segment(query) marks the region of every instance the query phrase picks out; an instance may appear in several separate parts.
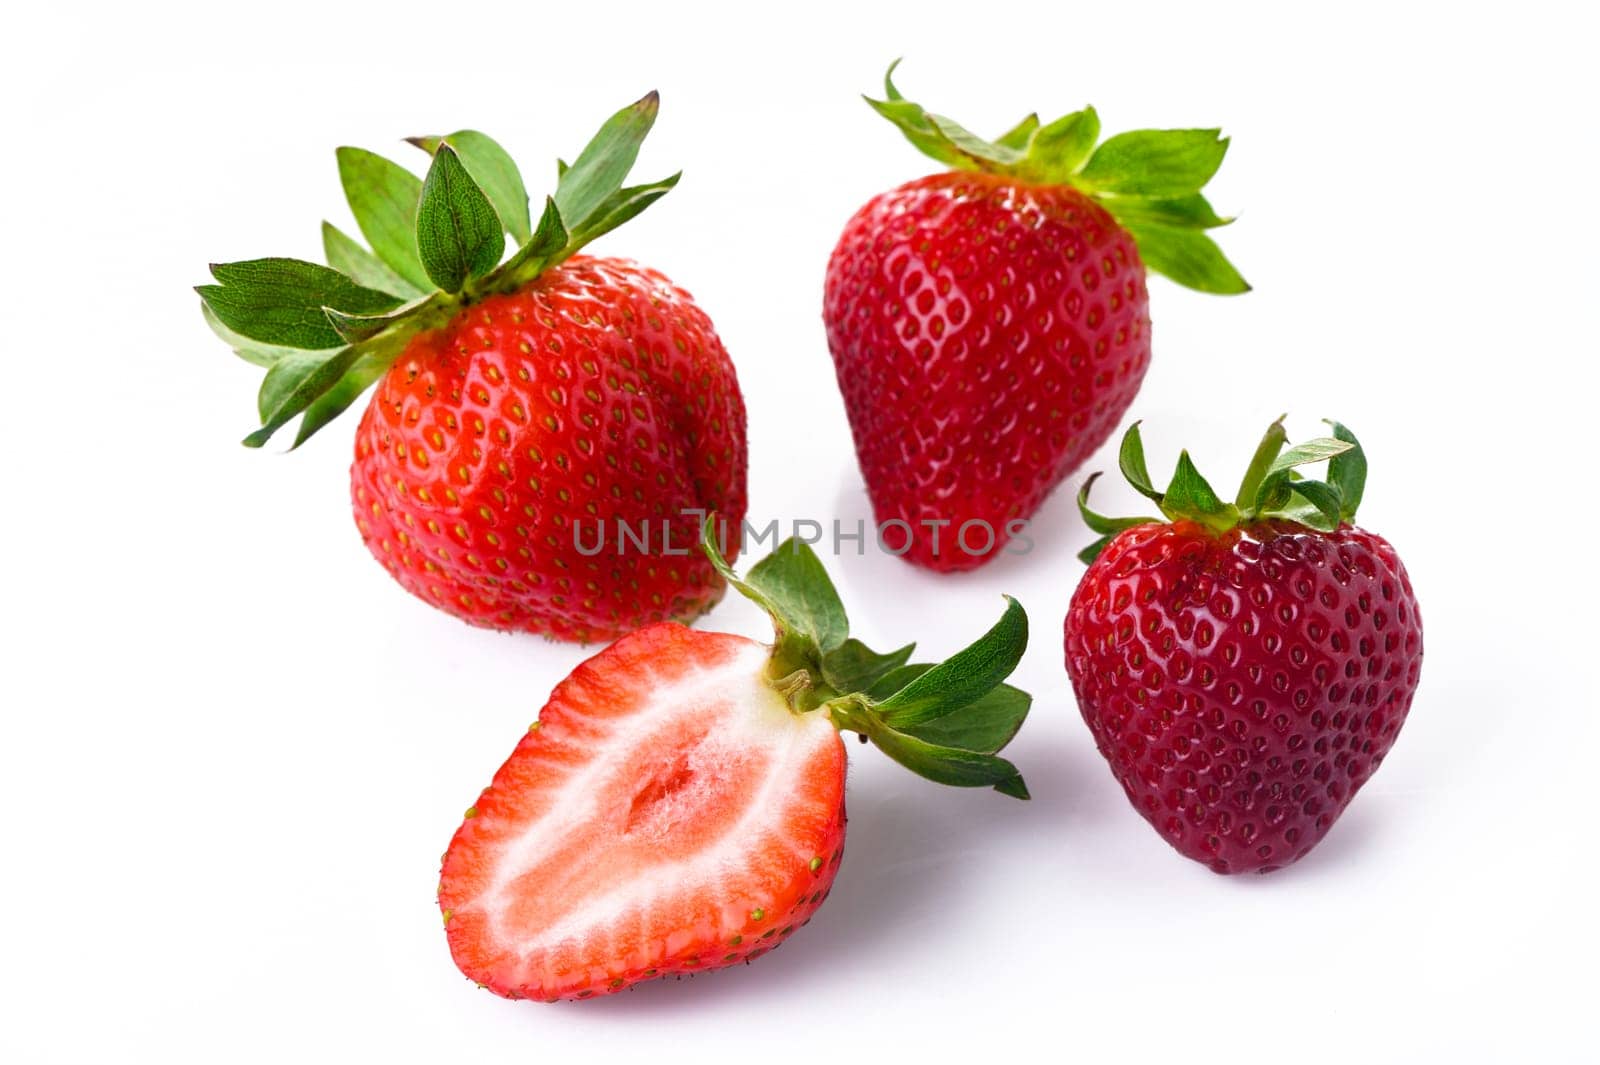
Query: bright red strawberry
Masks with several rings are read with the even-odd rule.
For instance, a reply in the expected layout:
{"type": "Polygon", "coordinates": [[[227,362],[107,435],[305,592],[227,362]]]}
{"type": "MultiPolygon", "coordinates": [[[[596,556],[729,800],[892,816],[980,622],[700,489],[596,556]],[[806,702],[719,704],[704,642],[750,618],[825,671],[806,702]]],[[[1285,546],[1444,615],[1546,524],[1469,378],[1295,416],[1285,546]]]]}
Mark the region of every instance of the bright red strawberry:
{"type": "Polygon", "coordinates": [[[707,554],[727,579],[773,614],[775,645],[663,623],[634,632],[581,665],[556,688],[535,723],[467,815],[444,857],[439,894],[452,956],[467,977],[503,996],[550,1001],[607,994],[652,978],[721,968],[765,954],[806,923],[827,895],[840,865],[845,833],[845,750],[838,730],[857,730],[906,767],[940,782],[1028,795],[1016,768],[995,754],[1021,726],[1030,699],[1000,682],[1014,667],[1026,643],[1026,617],[1013,600],[999,623],[976,643],[939,666],[905,665],[912,647],[879,656],[847,636],[846,614],[814,553],[799,541],[787,541],[740,580],[729,571],[707,536],[707,554]]]}
{"type": "Polygon", "coordinates": [[[1366,477],[1366,460],[1353,434],[1333,422],[1334,435],[1287,449],[1281,420],[1269,429],[1234,504],[1220,501],[1184,453],[1165,493],[1152,488],[1136,424],[1122,440],[1122,468],[1131,483],[1158,506],[1171,523],[1142,518],[1105,519],[1086,508],[1091,477],[1078,498],[1086,520],[1103,537],[1083,554],[1093,560],[1072,599],[1065,625],[1066,664],[1084,719],[1135,808],[1181,853],[1222,873],[1276,870],[1303,857],[1318,843],[1389,752],[1406,718],[1419,680],[1423,651],[1421,616],[1404,565],[1385,539],[1352,525],[1366,477]],[[1296,467],[1329,459],[1327,481],[1300,479],[1296,467]]]}
{"type": "Polygon", "coordinates": [[[1096,148],[1100,121],[1091,107],[1043,126],[1034,115],[992,143],[902,98],[887,75],[885,101],[868,101],[920,149],[953,170],[910,182],[870,200],[847,224],[828,265],[823,314],[865,484],[887,544],[918,564],[944,571],[976,567],[1003,549],[1056,486],[1108,437],[1135,396],[1151,358],[1146,267],[1202,292],[1237,293],[1249,288],[1203,230],[1224,224],[1199,192],[1221,163],[1228,143],[1214,130],[1141,131],[1114,136],[1096,148]]]}
{"type": "Polygon", "coordinates": [[[474,131],[413,140],[433,157],[426,181],[371,153],[342,148],[338,156],[349,204],[373,252],[325,224],[327,267],[283,258],[213,266],[219,284],[200,287],[209,322],[246,358],[268,368],[260,397],[263,427],[245,440],[254,447],[301,414],[297,446],[377,382],[357,435],[351,482],[356,520],[371,552],[409,592],[471,623],[580,641],[610,639],[639,625],[669,619],[692,620],[720,598],[724,583],[704,558],[688,549],[698,540],[698,515],[713,509],[742,521],[746,500],[745,409],[733,368],[707,316],[666,277],[628,261],[577,255],[586,244],[637,214],[676,183],[676,176],[649,185],[621,187],[658,110],[654,93],[611,118],[560,179],[535,227],[518,168],[494,141],[474,131]],[[505,231],[518,247],[504,262],[505,231]]]}

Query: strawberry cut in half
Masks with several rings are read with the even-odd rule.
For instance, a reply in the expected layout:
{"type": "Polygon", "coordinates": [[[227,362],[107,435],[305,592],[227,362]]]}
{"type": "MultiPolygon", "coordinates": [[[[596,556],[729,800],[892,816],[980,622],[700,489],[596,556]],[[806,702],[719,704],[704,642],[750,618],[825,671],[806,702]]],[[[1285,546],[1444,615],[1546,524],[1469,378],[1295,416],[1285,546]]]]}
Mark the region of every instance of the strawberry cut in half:
{"type": "Polygon", "coordinates": [[[889,67],[882,100],[867,101],[915,147],[947,168],[874,196],[847,222],[827,265],[822,316],[866,491],[890,549],[917,565],[939,571],[974,569],[1008,548],[1049,494],[1113,433],[1144,380],[1152,354],[1147,270],[1204,293],[1236,294],[1249,287],[1206,232],[1232,221],[1215,213],[1202,191],[1222,163],[1229,142],[1216,129],[1138,130],[1100,139],[1100,118],[1088,107],[1044,124],[1033,114],[991,142],[901,96],[889,67]]]}
{"type": "Polygon", "coordinates": [[[1264,434],[1234,502],[1221,500],[1184,451],[1168,486],[1158,491],[1148,474],[1137,423],[1123,437],[1119,462],[1127,479],[1165,518],[1106,518],[1087,507],[1092,476],[1078,495],[1083,518],[1101,537],[1082,553],[1089,567],[1072,597],[1064,628],[1066,665],[1084,720],[1135,809],[1178,851],[1220,873],[1269,872],[1300,860],[1317,845],[1387,756],[1408,716],[1420,677],[1423,652],[1421,613],[1406,568],[1387,540],[1353,524],[1367,476],[1366,457],[1352,432],[1331,422],[1332,434],[1289,447],[1281,418],[1264,434]],[[1325,460],[1326,479],[1305,478],[1302,468],[1325,460]]]}
{"type": "Polygon", "coordinates": [[[818,558],[801,540],[786,541],[741,579],[724,562],[709,518],[702,543],[708,558],[728,581],[770,613],[776,630],[773,645],[663,622],[627,635],[579,666],[557,686],[535,722],[467,814],[444,856],[438,895],[452,955],[461,971],[478,984],[508,998],[554,1001],[608,994],[650,979],[721,968],[766,954],[806,923],[826,898],[840,867],[845,837],[845,729],[857,732],[903,765],[932,780],[958,786],[986,786],[1019,799],[1029,794],[1015,766],[997,754],[1021,728],[1030,696],[1004,683],[1027,645],[1027,616],[1013,599],[995,626],[974,644],[938,665],[908,664],[913,646],[879,655],[848,636],[847,616],[818,558]]]}
{"type": "Polygon", "coordinates": [[[652,93],[612,115],[570,165],[560,165],[556,189],[535,218],[518,167],[496,141],[475,130],[410,139],[432,159],[425,180],[379,155],[349,147],[337,152],[346,198],[369,248],[324,222],[325,266],[284,257],[214,265],[215,283],[198,287],[206,319],[242,358],[266,369],[257,399],[262,426],[244,439],[256,448],[297,418],[297,447],[371,389],[357,432],[350,477],[354,520],[370,552],[405,591],[469,623],[581,642],[608,640],[656,620],[692,620],[718,602],[726,587],[707,560],[684,550],[698,539],[698,515],[713,509],[740,521],[746,502],[745,409],[734,369],[708,317],[687,293],[658,272],[629,260],[581,254],[594,241],[637,215],[677,184],[678,176],[628,187],[624,181],[657,115],[658,97],[652,93]],[[618,550],[621,529],[649,532],[635,550],[618,550]]]}

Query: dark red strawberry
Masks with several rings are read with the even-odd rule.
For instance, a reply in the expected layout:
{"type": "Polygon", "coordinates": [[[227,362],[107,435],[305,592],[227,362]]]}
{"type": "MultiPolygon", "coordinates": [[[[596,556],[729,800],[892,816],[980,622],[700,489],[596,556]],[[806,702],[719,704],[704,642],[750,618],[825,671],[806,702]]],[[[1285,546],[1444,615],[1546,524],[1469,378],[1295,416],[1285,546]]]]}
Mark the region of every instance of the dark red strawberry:
{"type": "Polygon", "coordinates": [[[326,267],[280,258],[212,267],[219,284],[200,288],[209,320],[243,357],[267,367],[259,407],[264,426],[245,440],[254,447],[302,414],[297,446],[377,382],[358,431],[351,477],[355,517],[371,552],[409,592],[471,623],[581,641],[605,639],[664,618],[690,621],[718,601],[723,581],[691,545],[697,542],[699,515],[713,509],[742,521],[746,498],[745,412],[734,370],[707,316],[666,277],[629,261],[577,255],[589,242],[639,213],[678,180],[625,188],[621,185],[657,112],[654,93],[611,118],[560,179],[535,227],[517,166],[493,140],[473,131],[413,140],[433,157],[426,181],[371,153],[341,148],[339,165],[350,205],[372,252],[325,223],[326,267]],[[518,246],[504,262],[505,231],[518,246]]]}
{"type": "Polygon", "coordinates": [[[502,996],[550,1001],[608,994],[652,978],[711,970],[754,959],[777,946],[808,921],[827,896],[842,861],[846,754],[838,730],[855,730],[912,770],[947,785],[988,786],[1022,799],[1028,795],[1016,768],[995,754],[1015,734],[1028,710],[1029,696],[1002,683],[1026,647],[1026,617],[1013,600],[998,624],[975,644],[938,666],[905,665],[912,647],[879,656],[848,637],[845,611],[816,556],[802,542],[788,541],[739,580],[707,537],[706,552],[728,580],[770,612],[777,630],[774,645],[662,623],[630,634],[575,669],[554,691],[535,723],[471,809],[445,854],[438,896],[453,957],[466,976],[502,996]]]}
{"type": "Polygon", "coordinates": [[[884,101],[867,101],[897,126],[914,145],[952,170],[906,183],[869,201],[847,224],[829,262],[825,286],[824,322],[865,483],[887,544],[918,564],[941,570],[974,568],[1001,551],[1054,488],[1109,436],[1136,394],[1151,357],[1146,268],[1202,291],[1235,294],[1249,288],[1203,230],[1224,224],[1199,191],[1219,167],[1228,144],[1215,130],[1136,131],[1099,143],[1099,119],[1090,107],[1043,126],[1033,114],[992,143],[902,98],[887,75],[884,101]]]}
{"type": "Polygon", "coordinates": [[[1221,502],[1184,453],[1165,492],[1152,488],[1136,424],[1124,436],[1120,464],[1129,481],[1169,519],[1106,519],[1086,506],[1092,476],[1078,497],[1085,519],[1103,537],[1083,553],[1091,563],[1074,594],[1065,624],[1066,665],[1083,717],[1134,806],[1179,852],[1222,873],[1276,870],[1305,856],[1318,843],[1389,752],[1407,716],[1418,682],[1423,652],[1421,615],[1404,565],[1385,539],[1352,525],[1365,481],[1367,462],[1353,434],[1334,422],[1332,434],[1288,449],[1280,418],[1264,437],[1234,503],[1221,502]],[[1302,479],[1297,468],[1328,459],[1326,481],[1302,479]]]}

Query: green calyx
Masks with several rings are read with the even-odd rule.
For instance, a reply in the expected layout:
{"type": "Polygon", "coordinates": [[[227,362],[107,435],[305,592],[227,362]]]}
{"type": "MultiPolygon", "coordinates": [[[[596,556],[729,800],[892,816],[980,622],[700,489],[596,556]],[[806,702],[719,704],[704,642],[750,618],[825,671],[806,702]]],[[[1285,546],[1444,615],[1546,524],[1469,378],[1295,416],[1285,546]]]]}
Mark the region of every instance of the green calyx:
{"type": "MultiPolygon", "coordinates": [[[[1172,478],[1164,491],[1155,490],[1148,472],[1137,421],[1127,429],[1120,446],[1119,464],[1124,477],[1139,493],[1153,502],[1168,521],[1193,521],[1220,533],[1251,523],[1273,519],[1290,521],[1328,533],[1354,520],[1364,489],[1367,467],[1363,450],[1352,432],[1337,421],[1328,421],[1332,436],[1315,438],[1285,449],[1287,438],[1282,416],[1270,425],[1250,462],[1233,502],[1223,501],[1196,468],[1187,451],[1181,452],[1172,478]],[[1326,460],[1326,477],[1322,480],[1305,478],[1299,468],[1326,460]]],[[[1084,522],[1101,537],[1078,555],[1086,563],[1092,562],[1113,537],[1125,529],[1161,520],[1147,517],[1109,518],[1092,511],[1087,504],[1090,489],[1100,474],[1095,472],[1083,485],[1077,499],[1084,522]]]]}
{"type": "Polygon", "coordinates": [[[352,214],[370,249],[325,221],[321,230],[327,266],[289,258],[269,258],[211,266],[215,283],[197,287],[207,323],[240,357],[267,370],[257,399],[261,426],[243,441],[256,448],[298,416],[297,447],[351,404],[384,373],[417,333],[444,325],[464,307],[494,294],[516,291],[602,235],[632,219],[676,184],[679,174],[641,186],[622,185],[659,110],[654,91],[610,117],[570,166],[559,163],[557,188],[534,219],[520,172],[507,152],[489,136],[472,130],[408,140],[432,158],[425,179],[376,154],[349,147],[337,150],[340,176],[352,214]]]}
{"type": "Polygon", "coordinates": [[[884,100],[865,97],[868,104],[890,121],[923,153],[951,168],[1005,176],[1024,183],[1071,186],[1101,205],[1133,236],[1146,267],[1192,289],[1221,295],[1248,292],[1250,287],[1205,231],[1229,224],[1233,219],[1218,216],[1200,191],[1219,169],[1230,142],[1217,129],[1143,130],[1122,133],[1101,141],[1099,115],[1089,106],[1045,124],[1033,113],[994,140],[985,140],[952,120],[905,99],[892,81],[897,59],[884,76],[884,100]]]}
{"type": "Polygon", "coordinates": [[[915,644],[881,655],[849,636],[846,611],[819,558],[802,539],[786,540],[740,578],[723,558],[715,515],[707,515],[702,531],[702,548],[714,567],[732,586],[764,609],[773,621],[775,636],[767,673],[769,681],[795,714],[825,712],[836,727],[858,732],[899,763],[927,779],[954,786],[987,786],[1020,800],[1030,797],[1016,766],[996,754],[1018,733],[1032,703],[1029,694],[1003,683],[1016,666],[1027,644],[1027,617],[1021,606],[1011,597],[999,621],[973,644],[939,664],[909,663],[915,644]]]}

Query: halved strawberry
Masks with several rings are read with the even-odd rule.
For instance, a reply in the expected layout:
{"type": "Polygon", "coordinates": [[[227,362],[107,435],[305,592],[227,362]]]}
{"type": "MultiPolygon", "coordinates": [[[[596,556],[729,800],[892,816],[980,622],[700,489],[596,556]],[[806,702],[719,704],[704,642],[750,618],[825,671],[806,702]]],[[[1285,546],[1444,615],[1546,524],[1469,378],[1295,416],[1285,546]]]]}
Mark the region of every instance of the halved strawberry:
{"type": "Polygon", "coordinates": [[[1026,643],[1026,616],[1014,600],[990,633],[940,666],[906,665],[912,646],[883,656],[848,638],[845,612],[815,555],[800,541],[787,541],[740,581],[707,535],[706,554],[729,581],[771,612],[777,633],[774,645],[662,623],[637,631],[580,665],[555,689],[536,722],[467,815],[444,857],[439,895],[452,955],[466,976],[501,995],[550,1001],[609,993],[655,977],[718,968],[764,954],[805,923],[829,893],[841,859],[845,832],[845,752],[839,729],[857,730],[911,769],[946,784],[991,786],[1022,799],[1028,794],[1014,766],[994,754],[1015,734],[1029,708],[1029,696],[1000,682],[1014,667],[1026,643]]]}

